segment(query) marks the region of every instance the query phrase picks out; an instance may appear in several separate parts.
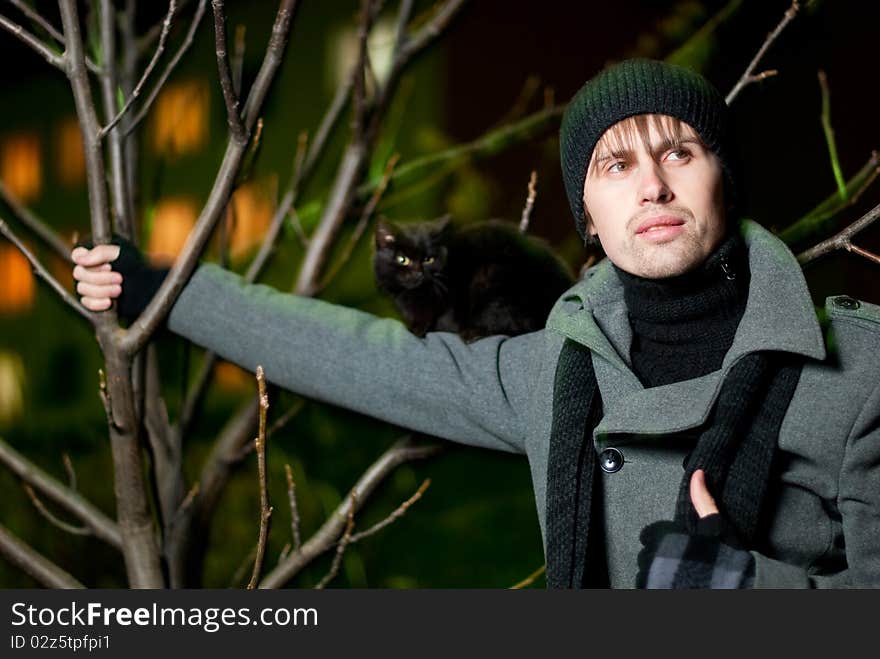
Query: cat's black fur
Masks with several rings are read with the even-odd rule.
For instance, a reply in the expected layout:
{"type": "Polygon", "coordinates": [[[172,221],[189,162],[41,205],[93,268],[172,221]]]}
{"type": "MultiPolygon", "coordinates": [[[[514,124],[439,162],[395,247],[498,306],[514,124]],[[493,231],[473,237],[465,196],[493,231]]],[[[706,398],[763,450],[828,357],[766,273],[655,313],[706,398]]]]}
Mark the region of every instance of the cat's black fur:
{"type": "Polygon", "coordinates": [[[569,269],[542,240],[521,234],[512,223],[494,220],[459,227],[445,219],[397,225],[380,219],[375,232],[374,274],[379,289],[390,295],[410,331],[422,337],[427,331],[446,331],[458,333],[467,341],[495,334],[516,335],[541,329],[555,301],[574,282],[569,269]]]}

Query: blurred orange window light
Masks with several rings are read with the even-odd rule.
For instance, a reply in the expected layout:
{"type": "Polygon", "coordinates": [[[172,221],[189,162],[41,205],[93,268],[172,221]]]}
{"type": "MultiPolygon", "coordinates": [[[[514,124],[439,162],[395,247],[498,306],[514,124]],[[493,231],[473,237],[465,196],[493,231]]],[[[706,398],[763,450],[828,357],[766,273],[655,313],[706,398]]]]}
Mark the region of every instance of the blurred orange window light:
{"type": "Polygon", "coordinates": [[[34,276],[29,262],[16,248],[10,245],[0,245],[0,312],[7,313],[13,313],[23,311],[30,308],[33,302],[35,293],[35,285],[34,276]]]}
{"type": "Polygon", "coordinates": [[[240,256],[261,241],[269,228],[273,213],[273,207],[267,188],[268,184],[247,183],[234,192],[230,209],[234,209],[234,214],[230,212],[228,218],[230,229],[230,250],[233,257],[240,256]]]}
{"type": "Polygon", "coordinates": [[[79,122],[76,118],[70,117],[63,120],[57,128],[55,148],[59,182],[68,187],[73,187],[82,183],[85,179],[86,168],[84,150],[79,122]]]}
{"type": "Polygon", "coordinates": [[[196,203],[193,199],[185,197],[172,197],[160,201],[157,207],[147,250],[152,261],[165,264],[173,262],[183,247],[195,224],[197,216],[197,208],[196,203]]]}
{"type": "Polygon", "coordinates": [[[11,193],[21,201],[30,201],[40,194],[42,183],[42,167],[40,138],[34,133],[18,133],[6,137],[0,147],[0,177],[11,193]]]}
{"type": "Polygon", "coordinates": [[[192,80],[178,82],[167,86],[158,97],[153,117],[153,146],[156,152],[177,155],[199,150],[206,142],[208,134],[208,119],[209,89],[207,83],[203,81],[192,80]]]}

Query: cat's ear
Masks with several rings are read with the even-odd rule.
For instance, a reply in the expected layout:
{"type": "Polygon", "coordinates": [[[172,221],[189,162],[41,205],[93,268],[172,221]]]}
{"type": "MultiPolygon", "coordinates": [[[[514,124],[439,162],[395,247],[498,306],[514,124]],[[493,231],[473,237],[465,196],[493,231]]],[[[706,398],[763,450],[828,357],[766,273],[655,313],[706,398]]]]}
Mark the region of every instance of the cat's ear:
{"type": "Polygon", "coordinates": [[[453,227],[451,214],[446,214],[434,220],[435,229],[434,234],[442,238],[447,237],[451,232],[453,227]]]}
{"type": "Polygon", "coordinates": [[[399,230],[386,218],[380,216],[377,221],[375,232],[375,244],[377,248],[383,248],[393,246],[396,242],[396,236],[399,230]]]}

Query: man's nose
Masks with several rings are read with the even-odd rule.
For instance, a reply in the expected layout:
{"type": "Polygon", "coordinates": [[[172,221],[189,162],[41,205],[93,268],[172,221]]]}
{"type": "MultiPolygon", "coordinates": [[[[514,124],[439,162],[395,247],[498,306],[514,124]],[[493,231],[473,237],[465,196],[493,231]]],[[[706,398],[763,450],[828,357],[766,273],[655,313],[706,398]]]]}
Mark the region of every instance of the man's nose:
{"type": "Polygon", "coordinates": [[[653,161],[641,167],[642,177],[640,183],[640,199],[642,203],[667,203],[672,200],[673,194],[671,189],[665,179],[662,169],[658,163],[653,161]]]}

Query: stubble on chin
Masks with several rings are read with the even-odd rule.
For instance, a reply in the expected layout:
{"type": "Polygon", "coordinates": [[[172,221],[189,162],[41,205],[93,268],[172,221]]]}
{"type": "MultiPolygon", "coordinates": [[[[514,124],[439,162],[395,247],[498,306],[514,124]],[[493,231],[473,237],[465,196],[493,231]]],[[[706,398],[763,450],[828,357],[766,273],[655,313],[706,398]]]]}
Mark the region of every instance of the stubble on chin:
{"type": "Polygon", "coordinates": [[[690,234],[685,234],[669,242],[660,244],[638,244],[639,238],[634,236],[635,245],[632,252],[638,276],[650,279],[662,279],[677,276],[685,273],[698,267],[705,259],[700,241],[690,234]]]}

